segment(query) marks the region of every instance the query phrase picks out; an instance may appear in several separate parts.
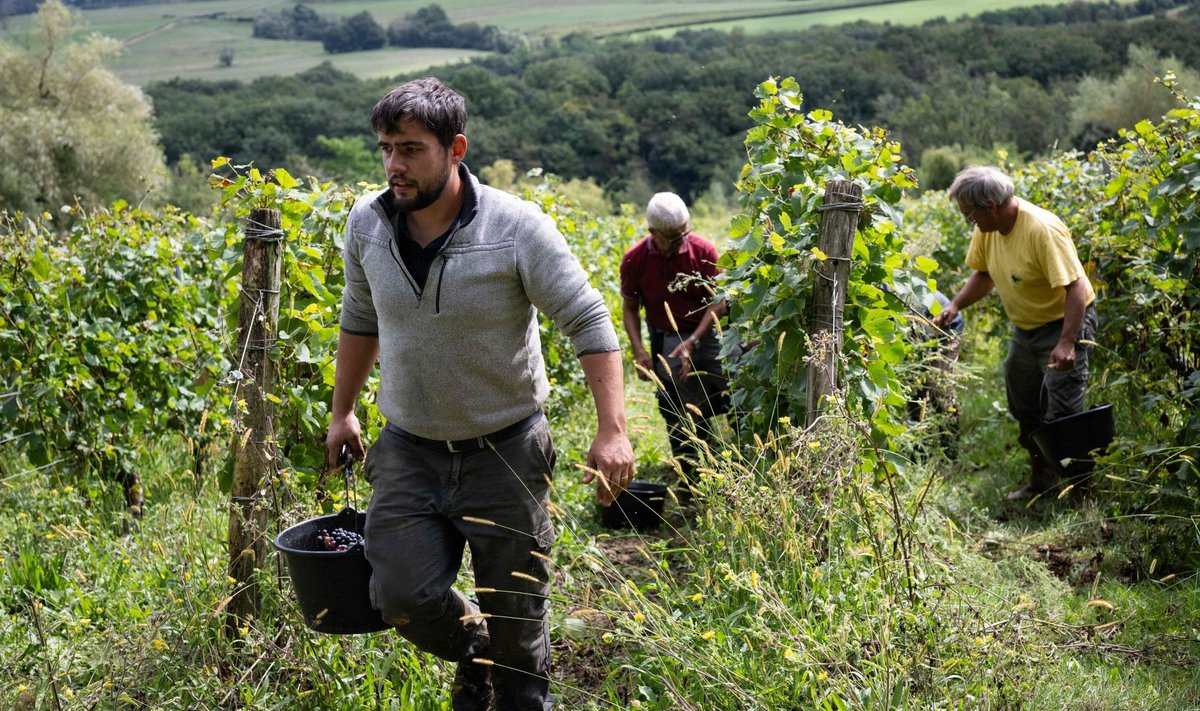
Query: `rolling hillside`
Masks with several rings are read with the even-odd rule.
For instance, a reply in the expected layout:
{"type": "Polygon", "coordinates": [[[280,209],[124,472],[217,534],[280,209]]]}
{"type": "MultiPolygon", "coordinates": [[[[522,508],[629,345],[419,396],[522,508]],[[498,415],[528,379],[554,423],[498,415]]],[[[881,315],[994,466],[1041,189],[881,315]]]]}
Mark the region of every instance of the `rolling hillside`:
{"type": "MultiPolygon", "coordinates": [[[[214,80],[295,74],[327,61],[339,69],[366,78],[384,77],[467,60],[480,52],[460,49],[398,48],[330,55],[316,42],[265,40],[252,37],[252,19],[264,11],[277,11],[295,6],[294,0],[209,0],[133,6],[82,12],[90,30],[123,41],[127,50],[110,66],[123,80],[140,85],[176,77],[214,80]],[[231,66],[220,66],[220,52],[232,49],[235,58],[231,66]]],[[[539,38],[563,36],[578,31],[600,36],[676,31],[683,28],[731,30],[738,27],[751,34],[863,20],[913,25],[938,17],[953,17],[1034,4],[1061,4],[1067,0],[805,0],[714,0],[661,2],[654,0],[623,0],[611,2],[528,0],[516,3],[499,0],[445,0],[440,3],[453,22],[493,25],[539,38]]],[[[430,3],[426,0],[318,0],[306,3],[322,15],[344,17],[367,10],[384,27],[430,3]]],[[[7,32],[19,31],[28,23],[28,16],[10,20],[7,32]]]]}

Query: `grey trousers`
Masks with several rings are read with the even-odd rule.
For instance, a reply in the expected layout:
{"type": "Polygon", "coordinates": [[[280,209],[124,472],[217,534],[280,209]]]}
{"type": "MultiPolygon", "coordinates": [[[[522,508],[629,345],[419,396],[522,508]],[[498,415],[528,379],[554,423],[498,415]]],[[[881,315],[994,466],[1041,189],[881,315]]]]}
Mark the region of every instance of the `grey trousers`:
{"type": "Polygon", "coordinates": [[[720,355],[721,342],[714,336],[703,338],[692,352],[692,373],[686,381],[680,378],[682,361],[665,357],[682,342],[678,334],[659,331],[651,331],[651,350],[655,371],[663,385],[656,393],[660,413],[667,425],[669,441],[673,456],[679,461],[685,480],[695,485],[695,471],[699,454],[695,440],[712,443],[714,435],[709,418],[729,411],[728,381],[720,355]],[[690,418],[695,425],[694,440],[692,428],[687,424],[690,418]],[[689,413],[687,405],[695,407],[697,411],[689,413]]]}
{"type": "Polygon", "coordinates": [[[1037,447],[1029,435],[1045,422],[1083,411],[1089,371],[1089,357],[1091,346],[1080,341],[1094,341],[1098,323],[1098,315],[1093,303],[1086,308],[1075,346],[1076,365],[1071,371],[1049,371],[1048,366],[1050,354],[1062,334],[1062,321],[1058,320],[1030,330],[1013,327],[1009,351],[1004,365],[1008,406],[1010,412],[1019,424],[1019,443],[1033,452],[1037,447]]]}
{"type": "Polygon", "coordinates": [[[372,566],[371,600],[386,621],[417,647],[440,658],[462,663],[479,656],[493,660],[492,675],[499,709],[545,710],[554,705],[549,690],[550,652],[547,613],[550,575],[549,553],[556,534],[546,506],[556,456],[544,416],[528,430],[476,451],[453,453],[409,441],[386,428],[368,453],[364,472],[373,489],[364,533],[366,557],[372,566]],[[488,616],[485,622],[459,619],[465,614],[462,598],[451,590],[462,563],[464,545],[470,545],[480,611],[488,616]]]}

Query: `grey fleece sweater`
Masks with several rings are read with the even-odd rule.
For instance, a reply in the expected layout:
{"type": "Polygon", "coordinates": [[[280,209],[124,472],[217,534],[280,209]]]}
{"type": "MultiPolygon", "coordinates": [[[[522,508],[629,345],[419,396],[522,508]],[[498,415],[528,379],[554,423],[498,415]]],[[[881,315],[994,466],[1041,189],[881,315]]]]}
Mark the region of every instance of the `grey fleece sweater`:
{"type": "Polygon", "coordinates": [[[404,266],[395,243],[395,230],[387,212],[386,189],[361,197],[352,208],[346,227],[344,248],[345,284],[342,300],[341,329],[350,333],[380,337],[380,411],[389,422],[420,436],[435,439],[463,439],[491,433],[530,415],[545,402],[550,390],[542,358],[536,311],[541,310],[568,336],[577,355],[620,350],[608,309],[551,219],[532,204],[479,183],[464,167],[462,173],[470,182],[477,199],[476,210],[452,232],[431,267],[424,289],[418,287],[404,266]]]}

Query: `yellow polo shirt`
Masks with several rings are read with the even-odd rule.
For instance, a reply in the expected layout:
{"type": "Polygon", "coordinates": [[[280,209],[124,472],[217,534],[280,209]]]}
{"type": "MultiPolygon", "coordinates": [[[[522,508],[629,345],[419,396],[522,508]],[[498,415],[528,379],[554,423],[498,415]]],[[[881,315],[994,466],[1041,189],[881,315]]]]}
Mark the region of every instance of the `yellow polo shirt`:
{"type": "Polygon", "coordinates": [[[1018,198],[1019,212],[1012,231],[1006,235],[998,231],[985,232],[975,227],[966,258],[966,265],[972,269],[989,273],[1010,321],[1019,328],[1029,330],[1064,317],[1065,286],[1080,278],[1084,280],[1089,305],[1095,298],[1095,292],[1083,269],[1067,228],[1058,217],[1043,209],[1018,198]]]}

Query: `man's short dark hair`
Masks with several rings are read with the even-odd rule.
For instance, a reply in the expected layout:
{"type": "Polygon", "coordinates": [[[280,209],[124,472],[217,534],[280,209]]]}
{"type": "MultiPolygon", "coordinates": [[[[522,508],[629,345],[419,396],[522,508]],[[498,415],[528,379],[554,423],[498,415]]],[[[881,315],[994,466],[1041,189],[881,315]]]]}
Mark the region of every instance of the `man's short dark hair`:
{"type": "Polygon", "coordinates": [[[434,134],[444,148],[451,146],[456,135],[465,134],[467,115],[464,98],[432,76],[407,82],[394,88],[374,106],[371,117],[372,128],[378,133],[394,133],[404,121],[411,120],[419,122],[434,134]]]}

